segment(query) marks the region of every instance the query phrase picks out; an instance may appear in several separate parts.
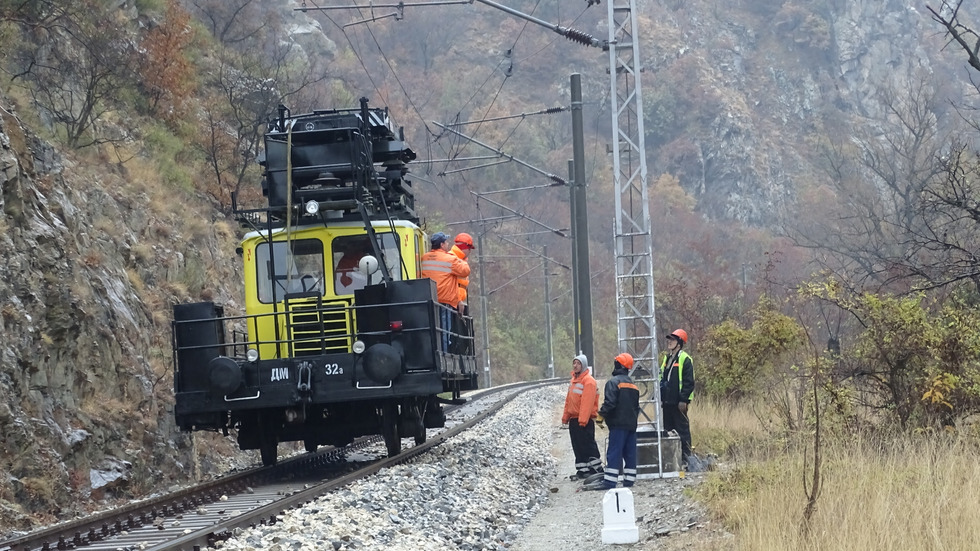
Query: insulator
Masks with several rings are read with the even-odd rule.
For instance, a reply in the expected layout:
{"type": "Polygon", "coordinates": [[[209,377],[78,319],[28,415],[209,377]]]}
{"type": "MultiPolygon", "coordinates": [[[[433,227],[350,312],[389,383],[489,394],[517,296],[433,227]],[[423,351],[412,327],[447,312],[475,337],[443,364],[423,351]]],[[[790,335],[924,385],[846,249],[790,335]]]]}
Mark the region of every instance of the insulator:
{"type": "Polygon", "coordinates": [[[565,33],[565,37],[573,41],[581,43],[582,45],[591,46],[595,40],[592,36],[584,32],[573,29],[567,29],[565,33]]]}
{"type": "Polygon", "coordinates": [[[545,114],[556,114],[565,111],[565,107],[552,107],[545,110],[545,114]]]}

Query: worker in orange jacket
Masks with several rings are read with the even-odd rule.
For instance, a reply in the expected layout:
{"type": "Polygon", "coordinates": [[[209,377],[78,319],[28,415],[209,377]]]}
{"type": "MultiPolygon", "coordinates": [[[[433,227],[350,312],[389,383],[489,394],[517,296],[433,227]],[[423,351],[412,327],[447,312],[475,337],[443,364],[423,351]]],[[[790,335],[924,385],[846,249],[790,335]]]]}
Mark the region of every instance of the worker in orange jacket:
{"type": "MultiPolygon", "coordinates": [[[[469,336],[473,335],[472,324],[467,301],[469,280],[468,277],[462,277],[458,279],[459,304],[457,309],[460,316],[457,319],[460,323],[457,328],[459,332],[469,336]]],[[[468,265],[468,260],[469,251],[475,249],[472,237],[467,233],[463,232],[456,235],[451,252],[468,265]]],[[[473,354],[473,342],[471,338],[459,340],[459,348],[454,352],[468,355],[473,354]]]]}
{"type": "Polygon", "coordinates": [[[451,253],[451,244],[447,235],[442,232],[437,232],[430,238],[431,250],[422,256],[422,264],[421,277],[431,279],[436,282],[438,302],[452,308],[440,307],[440,331],[443,351],[449,351],[450,334],[453,326],[453,315],[459,303],[458,278],[469,276],[470,270],[468,264],[451,253]]]}
{"type": "Polygon", "coordinates": [[[585,355],[581,354],[573,359],[572,377],[566,397],[562,419],[562,424],[568,424],[571,443],[575,459],[575,471],[570,478],[580,480],[585,479],[594,474],[602,472],[602,465],[597,444],[595,440],[595,420],[599,410],[597,385],[585,355]]]}
{"type": "MultiPolygon", "coordinates": [[[[463,232],[456,235],[451,252],[468,264],[468,251],[475,249],[472,237],[467,233],[463,232]]],[[[458,279],[459,289],[459,299],[461,303],[466,303],[468,294],[467,289],[469,282],[468,277],[458,279]]],[[[465,314],[465,307],[461,307],[460,311],[465,314]]]]}

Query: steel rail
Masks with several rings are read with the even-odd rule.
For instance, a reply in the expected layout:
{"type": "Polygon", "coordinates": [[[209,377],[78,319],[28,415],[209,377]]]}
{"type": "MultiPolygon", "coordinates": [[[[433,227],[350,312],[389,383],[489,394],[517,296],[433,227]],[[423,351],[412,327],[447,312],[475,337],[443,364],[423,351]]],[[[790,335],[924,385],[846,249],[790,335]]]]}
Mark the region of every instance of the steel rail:
{"type": "Polygon", "coordinates": [[[259,525],[275,525],[278,521],[278,516],[290,509],[298,508],[318,497],[378,472],[382,469],[406,462],[413,458],[422,454],[452,437],[474,426],[500,410],[504,405],[523,392],[544,386],[556,384],[558,380],[546,380],[516,387],[502,387],[500,391],[515,390],[470,419],[440,433],[433,438],[404,451],[396,456],[380,460],[343,476],[301,491],[287,497],[207,528],[193,532],[173,540],[145,549],[145,551],[199,551],[231,537],[236,530],[249,528],[259,525]]]}
{"type": "Polygon", "coordinates": [[[126,548],[155,549],[201,549],[220,536],[226,538],[234,528],[258,523],[275,522],[275,514],[384,468],[413,458],[484,419],[522,391],[558,382],[554,379],[488,389],[471,393],[470,397],[480,399],[447,408],[448,414],[462,407],[478,405],[480,401],[496,394],[513,390],[512,394],[498,405],[492,405],[475,417],[430,437],[426,443],[407,449],[395,457],[375,461],[369,465],[327,481],[318,478],[328,474],[331,466],[349,466],[344,457],[382,440],[379,436],[361,438],[351,445],[340,448],[326,448],[314,454],[303,454],[284,459],[274,466],[254,468],[179,490],[173,493],[136,502],[98,514],[62,523],[1,542],[0,551],[47,551],[84,548],[89,550],[126,548]],[[228,520],[236,508],[254,508],[259,501],[272,501],[228,520]],[[295,492],[292,487],[314,475],[318,480],[304,485],[309,487],[295,492]]]}

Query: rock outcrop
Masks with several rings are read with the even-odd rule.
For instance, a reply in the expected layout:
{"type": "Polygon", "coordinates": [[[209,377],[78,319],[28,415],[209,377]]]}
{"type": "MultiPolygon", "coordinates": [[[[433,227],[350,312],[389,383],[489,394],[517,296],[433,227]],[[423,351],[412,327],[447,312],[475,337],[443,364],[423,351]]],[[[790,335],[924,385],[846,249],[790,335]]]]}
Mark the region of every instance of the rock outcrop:
{"type": "MultiPolygon", "coordinates": [[[[209,204],[176,190],[149,192],[122,166],[78,161],[59,154],[22,125],[8,101],[0,97],[0,336],[0,479],[0,524],[21,530],[71,514],[93,499],[136,496],[156,488],[209,474],[213,467],[199,460],[194,438],[176,432],[172,414],[172,368],[169,320],[174,301],[199,300],[205,295],[234,305],[237,299],[224,288],[238,289],[238,258],[234,257],[233,224],[214,214],[209,204]]],[[[216,440],[218,461],[229,444],[216,440]]]]}

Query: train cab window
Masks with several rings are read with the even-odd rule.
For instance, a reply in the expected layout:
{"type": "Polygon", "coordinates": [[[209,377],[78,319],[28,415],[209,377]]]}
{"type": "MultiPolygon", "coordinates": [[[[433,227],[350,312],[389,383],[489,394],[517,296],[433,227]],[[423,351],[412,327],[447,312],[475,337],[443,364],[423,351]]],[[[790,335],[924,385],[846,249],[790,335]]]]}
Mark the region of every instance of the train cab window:
{"type": "MultiPolygon", "coordinates": [[[[362,258],[374,254],[367,236],[361,235],[355,236],[341,236],[334,239],[332,244],[334,273],[335,295],[342,295],[351,294],[356,290],[361,289],[367,285],[379,283],[382,276],[380,270],[372,274],[365,274],[360,270],[359,265],[362,258]]],[[[400,257],[397,234],[385,233],[376,234],[380,241],[389,272],[393,279],[401,280],[400,257]]]]}
{"type": "Polygon", "coordinates": [[[271,249],[268,243],[263,243],[258,246],[256,252],[257,269],[256,274],[259,300],[265,304],[283,300],[288,295],[304,294],[323,296],[325,288],[324,260],[323,243],[316,239],[300,239],[288,242],[278,241],[273,243],[271,249]]]}

